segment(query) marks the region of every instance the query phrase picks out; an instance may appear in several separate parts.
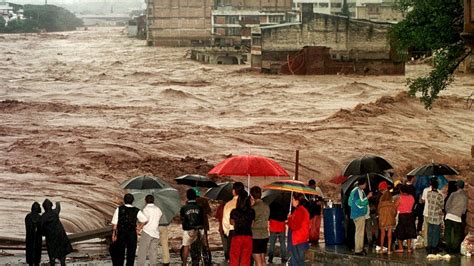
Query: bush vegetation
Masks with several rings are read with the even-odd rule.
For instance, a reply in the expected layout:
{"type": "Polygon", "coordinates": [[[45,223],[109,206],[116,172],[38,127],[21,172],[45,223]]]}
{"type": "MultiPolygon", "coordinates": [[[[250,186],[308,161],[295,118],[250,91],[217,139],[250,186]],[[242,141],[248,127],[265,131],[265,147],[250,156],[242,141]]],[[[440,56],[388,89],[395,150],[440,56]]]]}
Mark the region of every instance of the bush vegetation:
{"type": "Polygon", "coordinates": [[[52,5],[23,5],[25,19],[19,20],[12,20],[8,22],[8,25],[5,25],[5,20],[0,17],[0,32],[7,33],[23,33],[45,31],[49,32],[64,31],[69,31],[74,30],[78,27],[82,26],[83,24],[82,20],[77,17],[66,9],[52,5]]]}

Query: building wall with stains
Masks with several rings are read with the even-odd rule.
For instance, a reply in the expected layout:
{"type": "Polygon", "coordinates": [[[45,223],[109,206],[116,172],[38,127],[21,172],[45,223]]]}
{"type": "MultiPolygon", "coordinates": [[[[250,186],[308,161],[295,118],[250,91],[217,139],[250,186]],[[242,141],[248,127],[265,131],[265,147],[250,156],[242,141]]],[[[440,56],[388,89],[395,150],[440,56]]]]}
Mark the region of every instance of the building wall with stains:
{"type": "Polygon", "coordinates": [[[149,0],[147,6],[147,41],[148,45],[157,46],[179,46],[202,45],[209,45],[211,38],[211,12],[214,2],[213,0],[149,0]]]}
{"type": "Polygon", "coordinates": [[[368,68],[375,70],[378,68],[384,68],[379,71],[374,71],[366,70],[366,72],[377,74],[404,74],[404,63],[392,52],[388,36],[390,24],[355,20],[340,16],[313,13],[312,9],[307,13],[303,8],[302,23],[294,23],[263,27],[260,34],[260,53],[261,60],[251,60],[256,62],[260,61],[262,70],[266,70],[271,69],[272,72],[287,61],[288,56],[292,56],[306,46],[319,47],[326,47],[330,49],[332,64],[336,64],[339,61],[347,63],[356,62],[365,62],[368,68]]]}

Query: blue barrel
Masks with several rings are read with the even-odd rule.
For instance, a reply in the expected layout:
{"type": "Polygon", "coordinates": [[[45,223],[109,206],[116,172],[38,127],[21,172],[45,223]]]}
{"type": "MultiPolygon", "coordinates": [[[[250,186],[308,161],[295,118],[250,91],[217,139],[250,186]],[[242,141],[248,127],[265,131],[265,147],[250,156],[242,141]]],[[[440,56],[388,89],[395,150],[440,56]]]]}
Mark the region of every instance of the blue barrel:
{"type": "Polygon", "coordinates": [[[325,241],[326,245],[336,245],[343,244],[345,239],[344,222],[344,217],[342,208],[323,208],[324,229],[324,233],[325,241]]]}

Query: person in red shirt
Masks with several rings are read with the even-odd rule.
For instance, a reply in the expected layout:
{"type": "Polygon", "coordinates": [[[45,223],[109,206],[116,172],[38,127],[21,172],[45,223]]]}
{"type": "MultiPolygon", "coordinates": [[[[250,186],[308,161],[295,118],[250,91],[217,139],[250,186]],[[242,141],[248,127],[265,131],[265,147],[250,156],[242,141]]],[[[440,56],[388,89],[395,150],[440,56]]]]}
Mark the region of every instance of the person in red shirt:
{"type": "Polygon", "coordinates": [[[310,217],[309,213],[303,205],[305,201],[304,195],[300,193],[293,193],[292,204],[293,207],[296,208],[292,214],[288,216],[288,223],[289,231],[291,242],[289,245],[291,256],[291,265],[299,266],[303,266],[305,258],[304,259],[305,250],[309,247],[308,242],[309,237],[310,217]]]}

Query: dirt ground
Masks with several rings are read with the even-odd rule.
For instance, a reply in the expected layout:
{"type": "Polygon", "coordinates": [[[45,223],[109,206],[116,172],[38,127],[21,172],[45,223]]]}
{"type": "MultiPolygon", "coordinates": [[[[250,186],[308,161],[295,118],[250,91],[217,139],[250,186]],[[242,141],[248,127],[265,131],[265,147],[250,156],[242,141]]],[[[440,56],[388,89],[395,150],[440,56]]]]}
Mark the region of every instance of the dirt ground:
{"type": "MultiPolygon", "coordinates": [[[[378,154],[394,164],[396,174],[402,176],[417,165],[433,161],[451,164],[465,174],[474,132],[474,110],[465,109],[465,97],[474,92],[474,76],[459,76],[431,110],[425,110],[418,100],[406,96],[406,78],[420,75],[430,70],[427,65],[408,65],[406,76],[291,76],[267,75],[246,71],[249,66],[204,65],[185,58],[186,48],[146,47],[144,41],[126,38],[121,28],[91,28],[87,31],[44,34],[0,35],[0,137],[0,236],[24,237],[24,218],[33,202],[48,198],[62,203],[61,219],[69,233],[95,229],[109,223],[117,201],[124,193],[118,183],[136,175],[153,174],[174,183],[171,178],[187,173],[206,174],[216,163],[230,155],[257,154],[273,158],[293,174],[295,150],[300,149],[300,180],[316,178],[328,196],[337,201],[338,187],[326,181],[340,174],[342,168],[353,158],[366,154],[378,154]]],[[[273,179],[253,179],[252,184],[264,185],[273,179]]]]}

